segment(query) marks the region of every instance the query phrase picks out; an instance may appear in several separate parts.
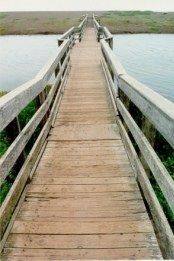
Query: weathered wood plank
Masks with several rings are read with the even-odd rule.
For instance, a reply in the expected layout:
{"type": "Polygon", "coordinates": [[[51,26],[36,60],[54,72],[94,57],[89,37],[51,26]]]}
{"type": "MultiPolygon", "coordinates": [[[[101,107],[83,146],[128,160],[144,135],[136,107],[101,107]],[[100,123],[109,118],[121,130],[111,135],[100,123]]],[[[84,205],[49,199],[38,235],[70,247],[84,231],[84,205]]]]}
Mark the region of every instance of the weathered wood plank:
{"type": "Polygon", "coordinates": [[[37,216],[30,215],[26,216],[26,214],[24,217],[23,213],[20,213],[18,216],[18,221],[26,221],[45,222],[64,222],[64,221],[73,223],[84,222],[97,222],[102,223],[103,221],[106,222],[119,221],[120,219],[123,221],[139,221],[143,222],[144,220],[148,219],[148,216],[146,212],[138,213],[138,215],[136,211],[136,213],[127,213],[125,216],[125,213],[118,215],[120,216],[108,217],[96,217],[98,218],[92,217],[66,217],[50,216],[49,217],[37,216]]]}
{"type": "Polygon", "coordinates": [[[94,222],[81,222],[77,223],[74,227],[74,224],[70,222],[54,222],[54,227],[52,223],[53,222],[40,222],[26,221],[28,222],[22,221],[15,221],[11,233],[14,234],[45,234],[50,235],[57,234],[61,234],[65,235],[66,234],[94,234],[104,234],[131,233],[149,233],[153,232],[153,229],[150,223],[150,220],[147,220],[142,223],[141,221],[132,221],[126,222],[128,221],[120,222],[122,221],[114,222],[102,222],[102,224],[94,222]]]}
{"type": "Polygon", "coordinates": [[[77,249],[61,249],[63,250],[55,249],[54,250],[50,249],[45,250],[43,249],[34,249],[29,250],[21,248],[22,249],[8,249],[8,251],[12,251],[12,254],[5,254],[2,261],[31,261],[35,260],[40,261],[46,261],[50,260],[54,261],[61,260],[89,260],[93,259],[97,260],[128,259],[162,259],[161,255],[158,252],[158,248],[154,246],[155,247],[134,247],[130,248],[129,246],[124,248],[124,252],[122,248],[118,248],[114,249],[115,248],[91,249],[80,249],[82,244],[78,244],[79,248],[77,249]]]}
{"type": "Polygon", "coordinates": [[[135,184],[135,178],[133,177],[124,177],[110,178],[112,177],[106,178],[88,178],[84,177],[80,179],[81,178],[61,178],[59,177],[55,178],[45,177],[44,180],[40,177],[34,177],[32,181],[32,184],[51,184],[49,185],[56,184],[62,185],[65,184],[69,184],[73,185],[74,184],[78,185],[89,184],[99,184],[97,185],[106,184],[104,185],[111,184],[120,184],[131,183],[135,184]]]}
{"type": "Polygon", "coordinates": [[[109,139],[111,140],[120,139],[120,135],[118,131],[118,127],[114,124],[96,125],[95,126],[91,125],[86,126],[82,125],[66,125],[68,124],[61,125],[60,123],[60,126],[58,126],[57,130],[55,129],[52,130],[50,139],[63,140],[94,140],[109,139]]]}
{"type": "Polygon", "coordinates": [[[99,185],[34,185],[34,184],[30,187],[28,191],[31,192],[50,192],[54,193],[60,192],[64,193],[69,192],[69,193],[74,192],[72,193],[79,192],[84,193],[97,192],[101,192],[128,191],[136,191],[138,188],[139,187],[135,184],[130,184],[132,183],[126,184],[117,184],[99,185]]]}
{"type": "Polygon", "coordinates": [[[85,193],[75,192],[77,193],[68,192],[65,194],[60,193],[40,192],[28,192],[27,197],[34,198],[41,198],[46,199],[51,198],[56,199],[61,198],[65,199],[70,198],[90,198],[94,199],[95,198],[103,200],[104,199],[107,197],[109,199],[121,200],[125,200],[130,201],[128,200],[142,199],[140,192],[138,190],[136,191],[129,191],[119,192],[121,191],[115,192],[97,192],[85,193]]]}

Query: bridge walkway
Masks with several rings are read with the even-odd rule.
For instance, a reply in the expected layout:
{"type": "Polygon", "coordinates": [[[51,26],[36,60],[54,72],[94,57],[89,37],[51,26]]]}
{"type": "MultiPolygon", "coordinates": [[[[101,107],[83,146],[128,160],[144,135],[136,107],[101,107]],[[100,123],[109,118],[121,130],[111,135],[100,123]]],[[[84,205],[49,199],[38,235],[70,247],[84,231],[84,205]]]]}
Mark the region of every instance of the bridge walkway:
{"type": "Polygon", "coordinates": [[[115,115],[101,63],[100,47],[96,40],[93,28],[87,28],[82,41],[73,48],[71,56],[71,68],[58,114],[54,125],[47,140],[47,144],[32,180],[27,191],[26,196],[7,240],[4,250],[4,260],[9,261],[33,260],[40,261],[48,260],[89,259],[162,259],[154,231],[133,173],[129,160],[122,142],[116,122],[115,115]]]}

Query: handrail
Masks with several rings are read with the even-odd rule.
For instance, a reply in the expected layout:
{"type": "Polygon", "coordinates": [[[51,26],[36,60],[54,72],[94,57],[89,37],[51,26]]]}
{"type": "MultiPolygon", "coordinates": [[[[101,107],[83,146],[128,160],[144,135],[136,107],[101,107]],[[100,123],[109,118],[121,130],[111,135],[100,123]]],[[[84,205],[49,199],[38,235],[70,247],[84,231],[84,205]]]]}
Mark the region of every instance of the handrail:
{"type": "Polygon", "coordinates": [[[60,36],[59,40],[63,40],[68,39],[72,36],[70,35],[73,35],[75,30],[75,27],[73,27],[71,28],[62,35],[60,36]]]}
{"type": "Polygon", "coordinates": [[[71,48],[74,45],[75,41],[75,35],[79,34],[78,35],[78,39],[80,43],[82,35],[83,34],[83,30],[87,22],[88,16],[87,14],[82,21],[77,27],[73,27],[71,28],[61,36],[59,37],[58,42],[58,46],[60,46],[65,39],[70,39],[71,41],[71,48]]]}
{"type": "Polygon", "coordinates": [[[11,188],[1,207],[0,214],[0,222],[1,226],[0,237],[6,237],[4,233],[7,227],[21,194],[25,187],[33,169],[36,161],[44,144],[45,140],[54,121],[56,112],[57,111],[63,94],[64,82],[70,69],[70,54],[72,46],[75,44],[75,37],[77,33],[80,40],[87,21],[87,15],[85,17],[78,27],[72,27],[59,38],[60,44],[56,54],[50,60],[33,79],[20,86],[19,87],[0,98],[0,131],[5,130],[8,134],[7,130],[13,126],[17,134],[13,136],[11,144],[5,153],[0,159],[0,186],[23,154],[22,162],[20,159],[20,168],[17,173],[16,179],[11,188]],[[36,101],[37,109],[35,113],[26,125],[21,129],[18,117],[19,113],[32,101],[36,101]],[[26,158],[25,147],[39,125],[42,129],[39,135],[27,157],[26,158]],[[54,82],[48,91],[49,79],[55,74],[54,82]]]}
{"type": "Polygon", "coordinates": [[[84,30],[84,29],[87,23],[88,17],[88,15],[86,15],[78,27],[76,28],[76,32],[79,33],[79,41],[80,43],[84,30]]]}
{"type": "Polygon", "coordinates": [[[174,257],[174,237],[164,213],[161,208],[143,166],[138,156],[126,131],[126,129],[131,133],[140,151],[140,157],[144,158],[146,162],[146,169],[148,164],[148,166],[161,190],[171,209],[174,213],[174,181],[161,161],[147,138],[152,138],[146,128],[146,124],[151,124],[166,140],[174,149],[174,104],[157,93],[150,88],[135,79],[129,75],[121,64],[119,60],[112,50],[112,45],[107,40],[112,36],[107,28],[100,26],[94,15],[93,17],[93,21],[96,32],[97,39],[100,40],[103,57],[102,62],[114,105],[117,109],[121,117],[122,121],[118,118],[118,122],[123,140],[128,151],[129,157],[145,197],[147,201],[163,246],[166,251],[166,255],[169,259],[174,257]],[[145,120],[143,130],[137,125],[129,108],[130,101],[137,107],[142,114],[145,120]]]}
{"type": "Polygon", "coordinates": [[[109,45],[112,50],[113,48],[113,36],[110,32],[107,27],[104,27],[100,26],[100,25],[96,19],[96,17],[93,13],[93,20],[94,28],[95,28],[98,41],[99,41],[104,38],[106,42],[108,42],[109,45]]]}
{"type": "MultiPolygon", "coordinates": [[[[45,85],[48,81],[63,55],[67,49],[69,44],[68,40],[70,36],[74,35],[75,31],[73,27],[63,34],[59,39],[63,41],[63,45],[58,49],[58,52],[44,67],[33,79],[20,86],[13,91],[10,92],[1,98],[0,107],[0,131],[2,131],[19,113],[25,106],[45,88],[44,83],[45,85]]],[[[79,29],[80,27],[80,31],[86,22],[87,18],[88,17],[85,17],[83,21],[81,23],[79,29]]]]}
{"type": "Polygon", "coordinates": [[[88,18],[88,15],[86,15],[78,27],[79,30],[82,30],[86,23],[88,18]]]}
{"type": "Polygon", "coordinates": [[[35,78],[18,87],[4,96],[0,98],[0,131],[2,131],[20,112],[25,106],[35,98],[38,94],[44,90],[46,84],[51,76],[53,72],[56,68],[60,60],[65,52],[68,48],[69,42],[68,40],[64,40],[64,42],[60,47],[57,54],[53,57],[35,77],[35,78]]]}
{"type": "Polygon", "coordinates": [[[119,61],[119,60],[113,52],[112,50],[106,41],[107,40],[102,39],[101,42],[101,47],[102,51],[105,56],[105,58],[109,64],[112,69],[113,73],[116,77],[117,79],[122,75],[127,74],[126,70],[124,68],[120,62],[119,61]]]}

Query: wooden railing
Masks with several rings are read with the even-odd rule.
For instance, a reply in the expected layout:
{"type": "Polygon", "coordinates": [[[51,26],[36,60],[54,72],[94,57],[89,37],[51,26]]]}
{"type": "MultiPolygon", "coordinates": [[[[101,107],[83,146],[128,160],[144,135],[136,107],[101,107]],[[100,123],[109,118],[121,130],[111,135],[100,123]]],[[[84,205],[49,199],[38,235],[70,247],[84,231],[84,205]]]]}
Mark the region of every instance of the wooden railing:
{"type": "Polygon", "coordinates": [[[161,247],[165,257],[170,259],[174,259],[174,236],[167,219],[160,205],[150,181],[153,177],[156,181],[173,213],[174,213],[174,181],[169,173],[161,161],[153,147],[156,129],[161,134],[172,148],[174,148],[174,104],[135,79],[130,76],[125,70],[112,50],[112,36],[107,29],[99,25],[95,16],[93,16],[93,21],[97,37],[101,44],[101,48],[103,56],[102,61],[105,73],[108,83],[113,103],[115,110],[119,112],[117,119],[121,135],[127,149],[128,154],[138,182],[144,197],[149,207],[161,247]],[[135,118],[132,108],[136,109],[143,120],[140,125],[135,118]]]}
{"type": "Polygon", "coordinates": [[[112,50],[113,48],[113,37],[111,33],[110,32],[107,27],[104,27],[100,26],[99,22],[97,20],[98,16],[94,16],[93,14],[93,22],[96,34],[97,40],[99,41],[104,38],[106,42],[108,42],[109,45],[112,50]]]}
{"type": "Polygon", "coordinates": [[[45,141],[50,129],[54,122],[56,113],[58,109],[62,96],[64,87],[64,83],[70,68],[70,52],[72,47],[75,43],[75,41],[81,40],[82,34],[87,21],[87,17],[85,17],[78,27],[73,27],[58,39],[59,47],[57,53],[43,68],[36,76],[35,78],[12,91],[7,94],[0,99],[0,131],[5,130],[7,135],[12,137],[8,137],[12,142],[8,149],[0,160],[0,184],[2,185],[9,174],[16,164],[20,165],[20,169],[13,184],[2,205],[0,210],[1,238],[1,248],[6,240],[7,234],[6,230],[10,220],[22,193],[36,166],[39,156],[42,152],[45,142],[45,141]],[[26,125],[22,129],[17,115],[31,102],[35,99],[38,107],[36,112],[26,125]],[[38,137],[28,155],[25,152],[25,148],[38,126],[40,126],[41,131],[38,137]],[[54,83],[48,88],[49,79],[55,75],[54,83]]]}

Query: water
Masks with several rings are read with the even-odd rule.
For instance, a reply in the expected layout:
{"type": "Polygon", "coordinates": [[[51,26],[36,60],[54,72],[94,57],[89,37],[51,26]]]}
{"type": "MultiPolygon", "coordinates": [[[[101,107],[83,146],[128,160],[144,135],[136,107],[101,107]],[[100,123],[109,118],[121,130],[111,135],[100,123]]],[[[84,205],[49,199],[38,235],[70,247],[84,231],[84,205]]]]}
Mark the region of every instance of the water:
{"type": "Polygon", "coordinates": [[[154,90],[174,102],[174,34],[128,34],[126,35],[114,35],[114,51],[117,55],[120,61],[130,75],[150,87],[154,90]]]}
{"type": "MultiPolygon", "coordinates": [[[[170,34],[127,34],[125,35],[118,35],[114,36],[114,51],[117,55],[127,71],[131,75],[140,81],[144,83],[170,100],[174,101],[174,35],[170,34]]],[[[57,51],[57,41],[58,35],[35,35],[31,36],[0,36],[0,90],[11,90],[31,79],[32,79],[43,66],[57,51]]]]}
{"type": "Polygon", "coordinates": [[[27,81],[32,79],[40,70],[45,64],[57,51],[58,47],[56,39],[58,39],[59,35],[36,35],[28,36],[0,36],[0,90],[4,90],[8,91],[14,89],[27,81]]]}

